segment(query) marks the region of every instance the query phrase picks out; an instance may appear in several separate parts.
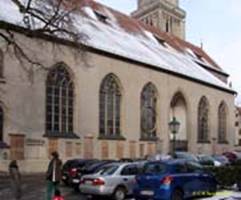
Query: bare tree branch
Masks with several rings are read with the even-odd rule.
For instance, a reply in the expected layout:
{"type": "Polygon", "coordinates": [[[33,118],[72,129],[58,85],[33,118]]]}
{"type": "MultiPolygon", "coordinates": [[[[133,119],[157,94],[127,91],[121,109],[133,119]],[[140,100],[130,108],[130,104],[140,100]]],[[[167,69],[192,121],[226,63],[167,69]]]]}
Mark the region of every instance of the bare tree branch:
{"type": "MultiPolygon", "coordinates": [[[[71,41],[76,43],[76,44],[80,43],[80,40],[84,40],[84,35],[75,30],[74,23],[73,15],[77,9],[77,6],[67,1],[70,5],[67,9],[66,4],[66,0],[26,0],[25,2],[22,0],[8,0],[13,2],[18,8],[19,12],[23,14],[23,22],[28,30],[33,34],[36,33],[40,33],[50,35],[59,38],[69,39],[71,41]]],[[[48,68],[34,58],[34,56],[28,54],[21,44],[17,41],[15,37],[15,33],[8,30],[7,29],[5,33],[0,31],[0,38],[3,38],[7,45],[7,48],[12,47],[14,53],[16,57],[21,63],[22,66],[26,62],[32,66],[33,68],[37,66],[45,70],[48,68]]],[[[29,72],[32,70],[25,68],[23,67],[25,71],[29,72]]],[[[81,44],[77,52],[81,52],[81,44]]],[[[82,52],[80,56],[83,56],[82,52]]]]}

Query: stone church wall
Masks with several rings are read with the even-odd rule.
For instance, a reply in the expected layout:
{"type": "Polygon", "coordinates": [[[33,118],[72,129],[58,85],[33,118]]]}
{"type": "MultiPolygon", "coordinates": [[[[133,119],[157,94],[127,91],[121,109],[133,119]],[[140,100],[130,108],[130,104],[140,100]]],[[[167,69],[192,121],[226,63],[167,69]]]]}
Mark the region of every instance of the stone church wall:
{"type": "MultiPolygon", "coordinates": [[[[33,70],[28,63],[22,64],[9,52],[5,53],[4,70],[6,84],[0,84],[0,101],[4,103],[6,116],[4,123],[4,141],[11,145],[17,143],[17,147],[11,147],[8,159],[11,159],[11,154],[18,155],[21,160],[21,164],[25,171],[43,171],[46,167],[49,153],[54,150],[58,150],[63,160],[79,157],[112,159],[126,157],[138,157],[157,152],[167,153],[171,150],[169,141],[170,137],[168,126],[170,109],[170,103],[176,92],[181,92],[183,95],[187,104],[187,129],[188,147],[189,151],[196,153],[200,152],[205,153],[220,152],[230,149],[234,143],[234,96],[226,92],[213,88],[188,80],[136,64],[115,58],[95,53],[84,53],[84,57],[82,56],[71,47],[55,44],[38,39],[31,39],[18,34],[17,38],[27,50],[28,54],[34,57],[45,66],[49,68],[59,62],[63,62],[68,66],[74,82],[75,88],[74,121],[74,131],[81,139],[48,139],[43,137],[45,130],[45,105],[46,101],[45,92],[45,85],[48,71],[40,68],[33,70]],[[123,97],[121,115],[121,127],[122,133],[126,140],[121,141],[103,140],[98,140],[99,132],[99,91],[100,85],[104,77],[109,73],[113,73],[120,79],[123,97]],[[157,135],[159,140],[154,142],[148,141],[140,141],[140,95],[143,87],[147,82],[152,82],[157,88],[158,92],[157,113],[157,135]],[[210,105],[210,144],[197,144],[197,116],[198,102],[202,96],[206,96],[210,105]],[[221,145],[213,144],[211,139],[217,136],[218,118],[217,114],[219,104],[224,100],[228,106],[228,145],[221,145]]],[[[5,167],[8,161],[2,162],[1,160],[0,169],[5,167]]],[[[0,48],[5,49],[4,44],[0,43],[0,48]]]]}

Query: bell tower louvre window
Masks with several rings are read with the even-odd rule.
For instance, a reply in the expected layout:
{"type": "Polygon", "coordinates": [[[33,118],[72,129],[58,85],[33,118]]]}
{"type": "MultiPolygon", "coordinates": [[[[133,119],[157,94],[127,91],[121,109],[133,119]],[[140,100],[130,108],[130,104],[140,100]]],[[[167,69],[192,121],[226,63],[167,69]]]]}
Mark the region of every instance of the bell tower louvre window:
{"type": "Polygon", "coordinates": [[[131,13],[131,16],[134,18],[150,25],[152,25],[164,32],[167,32],[176,36],[182,39],[185,39],[185,26],[186,12],[182,9],[179,6],[179,1],[177,0],[138,0],[138,9],[131,13]],[[150,20],[142,20],[144,19],[148,19],[150,20]],[[150,21],[151,18],[152,22],[151,24],[150,21]],[[155,23],[153,23],[154,19],[155,23]]]}

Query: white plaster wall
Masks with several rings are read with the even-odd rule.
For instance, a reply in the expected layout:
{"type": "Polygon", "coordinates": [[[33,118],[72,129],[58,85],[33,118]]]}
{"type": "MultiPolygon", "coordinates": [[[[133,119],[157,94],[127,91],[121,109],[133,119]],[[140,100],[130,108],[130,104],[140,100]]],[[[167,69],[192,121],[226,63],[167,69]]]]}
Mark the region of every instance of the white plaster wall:
{"type": "MultiPolygon", "coordinates": [[[[78,141],[82,141],[84,135],[92,135],[96,144],[94,147],[94,155],[99,158],[100,152],[100,148],[96,141],[98,136],[99,126],[99,88],[102,80],[108,73],[113,73],[120,79],[122,88],[121,128],[123,136],[126,138],[125,155],[128,156],[129,141],[134,140],[138,142],[140,138],[140,94],[143,87],[146,83],[151,81],[157,87],[158,93],[158,103],[157,134],[161,141],[163,152],[169,152],[169,135],[168,124],[170,117],[170,103],[174,94],[179,91],[183,94],[187,105],[187,123],[186,130],[189,143],[189,149],[194,153],[200,151],[204,153],[212,152],[213,144],[197,144],[197,110],[199,101],[202,96],[206,96],[209,102],[210,108],[210,139],[217,136],[217,114],[219,104],[224,100],[228,106],[229,113],[228,118],[228,137],[229,145],[221,145],[217,150],[221,152],[225,148],[231,148],[234,144],[235,139],[234,120],[234,96],[228,93],[197,83],[147,68],[143,66],[92,53],[86,53],[85,58],[88,62],[88,66],[83,61],[83,57],[71,48],[60,45],[54,45],[50,43],[19,36],[19,38],[29,54],[36,57],[36,59],[47,67],[51,67],[58,62],[64,62],[68,65],[74,81],[75,87],[75,111],[74,130],[80,137],[78,141]]],[[[6,117],[4,130],[5,134],[4,140],[9,142],[8,134],[13,133],[19,133],[26,134],[27,138],[41,138],[45,132],[45,83],[47,75],[47,71],[38,69],[34,71],[34,78],[33,82],[29,81],[25,72],[13,55],[5,53],[5,70],[6,84],[0,84],[0,99],[6,109],[5,113],[6,117]]],[[[28,150],[27,157],[31,157],[28,150]]],[[[112,146],[111,151],[115,151],[112,146]]],[[[137,152],[139,148],[137,143],[137,152]]],[[[42,151],[41,155],[45,155],[42,151]]]]}

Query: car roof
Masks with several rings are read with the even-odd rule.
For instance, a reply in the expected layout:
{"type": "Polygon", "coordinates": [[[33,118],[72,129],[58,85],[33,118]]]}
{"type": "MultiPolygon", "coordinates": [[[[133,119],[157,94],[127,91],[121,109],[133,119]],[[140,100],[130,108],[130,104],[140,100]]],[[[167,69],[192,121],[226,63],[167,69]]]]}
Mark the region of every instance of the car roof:
{"type": "Polygon", "coordinates": [[[183,164],[193,162],[195,161],[191,161],[186,159],[169,159],[171,160],[157,161],[152,161],[147,163],[160,163],[168,165],[181,164],[183,164]]]}

